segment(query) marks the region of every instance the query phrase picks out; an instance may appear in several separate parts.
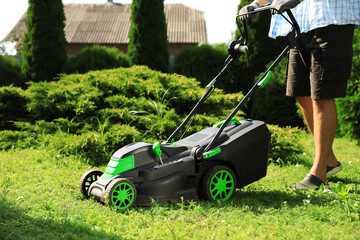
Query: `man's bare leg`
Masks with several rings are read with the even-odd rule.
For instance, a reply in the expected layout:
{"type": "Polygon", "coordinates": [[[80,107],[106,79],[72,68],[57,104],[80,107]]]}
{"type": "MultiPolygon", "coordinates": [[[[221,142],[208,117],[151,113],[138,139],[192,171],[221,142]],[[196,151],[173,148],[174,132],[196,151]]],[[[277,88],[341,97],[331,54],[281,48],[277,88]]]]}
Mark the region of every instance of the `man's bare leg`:
{"type": "Polygon", "coordinates": [[[311,97],[296,97],[301,107],[302,113],[309,129],[313,136],[314,136],[315,150],[316,153],[314,163],[310,173],[318,177],[323,181],[326,182],[326,167],[330,166],[334,167],[338,165],[338,162],[333,152],[332,147],[333,140],[334,140],[337,123],[337,118],[336,107],[335,103],[333,99],[319,100],[312,100],[311,97]]]}

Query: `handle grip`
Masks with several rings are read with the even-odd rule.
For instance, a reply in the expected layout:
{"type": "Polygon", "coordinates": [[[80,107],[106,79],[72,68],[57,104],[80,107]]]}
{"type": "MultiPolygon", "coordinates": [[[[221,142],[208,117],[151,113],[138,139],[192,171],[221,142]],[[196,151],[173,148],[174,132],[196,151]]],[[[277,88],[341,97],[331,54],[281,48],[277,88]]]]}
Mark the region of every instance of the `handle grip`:
{"type": "MultiPolygon", "coordinates": [[[[292,25],[295,30],[297,34],[300,34],[300,28],[293,14],[292,14],[291,10],[286,10],[287,15],[289,16],[290,20],[287,18],[281,13],[276,9],[271,6],[272,5],[269,5],[254,9],[252,12],[249,12],[245,14],[241,14],[236,17],[242,19],[245,25],[246,25],[246,18],[242,18],[244,16],[254,14],[265,11],[267,11],[271,10],[272,12],[276,12],[282,16],[284,18],[292,25]]],[[[246,38],[247,40],[247,35],[246,38]]]]}

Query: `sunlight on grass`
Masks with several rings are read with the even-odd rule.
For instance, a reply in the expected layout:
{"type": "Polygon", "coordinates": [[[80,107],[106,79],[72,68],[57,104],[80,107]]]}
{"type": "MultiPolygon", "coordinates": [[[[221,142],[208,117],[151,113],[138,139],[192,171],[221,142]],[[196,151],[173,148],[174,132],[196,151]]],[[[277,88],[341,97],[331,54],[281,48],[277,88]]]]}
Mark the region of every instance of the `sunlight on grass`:
{"type": "MultiPolygon", "coordinates": [[[[360,171],[360,147],[347,139],[336,139],[334,144],[336,152],[344,165],[344,170],[330,179],[330,185],[334,187],[340,180],[348,191],[351,201],[347,202],[337,194],[327,194],[316,191],[304,192],[293,192],[287,186],[295,183],[307,173],[312,163],[313,148],[309,135],[303,135],[299,142],[305,146],[304,152],[293,155],[293,159],[284,163],[269,163],[267,177],[237,191],[234,198],[224,203],[202,201],[185,204],[171,203],[149,207],[138,207],[122,212],[117,212],[93,200],[87,200],[82,197],[78,189],[78,184],[81,174],[92,168],[77,156],[61,156],[57,151],[27,149],[0,151],[0,230],[6,239],[162,239],[298,239],[340,239],[355,239],[360,235],[359,222],[359,211],[360,191],[359,187],[360,171]]],[[[105,166],[100,166],[100,170],[104,170],[105,166]]]]}

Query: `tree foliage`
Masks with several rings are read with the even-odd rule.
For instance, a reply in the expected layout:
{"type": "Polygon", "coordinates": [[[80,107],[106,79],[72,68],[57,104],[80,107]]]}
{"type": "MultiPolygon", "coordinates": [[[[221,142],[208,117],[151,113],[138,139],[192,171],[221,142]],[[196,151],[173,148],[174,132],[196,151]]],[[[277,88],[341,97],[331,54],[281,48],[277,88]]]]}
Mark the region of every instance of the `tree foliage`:
{"type": "Polygon", "coordinates": [[[26,24],[27,30],[24,36],[23,47],[23,59],[22,72],[26,80],[36,81],[51,80],[61,71],[62,66],[65,62],[67,57],[66,52],[66,47],[67,45],[64,32],[65,20],[63,5],[61,0],[51,0],[46,1],[40,0],[29,0],[29,7],[27,13],[26,24]]]}
{"type": "Polygon", "coordinates": [[[129,34],[129,41],[128,54],[132,65],[147,65],[152,69],[164,72],[168,71],[169,56],[167,34],[167,28],[164,10],[164,5],[163,0],[133,0],[131,7],[131,26],[129,34]]]}

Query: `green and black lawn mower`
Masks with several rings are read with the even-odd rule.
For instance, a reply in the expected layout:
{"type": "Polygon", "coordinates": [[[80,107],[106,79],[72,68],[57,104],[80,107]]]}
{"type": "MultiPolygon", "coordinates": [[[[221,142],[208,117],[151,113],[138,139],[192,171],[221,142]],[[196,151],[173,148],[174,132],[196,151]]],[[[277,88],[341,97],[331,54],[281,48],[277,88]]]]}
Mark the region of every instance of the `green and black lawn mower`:
{"type": "MultiPolygon", "coordinates": [[[[80,180],[80,191],[85,197],[96,199],[107,204],[112,207],[119,210],[128,209],[134,205],[141,206],[150,206],[153,202],[162,203],[171,201],[186,202],[202,199],[214,201],[226,201],[233,197],[237,188],[241,188],[266,176],[268,163],[267,159],[271,134],[264,122],[256,120],[237,120],[234,116],[249,98],[259,87],[263,87],[269,79],[272,71],[293,45],[300,32],[292,13],[287,11],[293,30],[288,36],[288,45],[270,67],[245,96],[225,120],[213,126],[176,141],[175,137],[186,125],[190,125],[199,108],[212,92],[215,84],[224,74],[232,62],[239,58],[241,54],[247,52],[248,34],[246,20],[240,20],[241,14],[236,18],[238,25],[242,21],[245,34],[238,40],[232,42],[228,48],[229,55],[222,70],[209,84],[205,93],[186,118],[165,142],[155,144],[142,142],[132,143],[121,148],[114,153],[104,173],[97,170],[91,170],[83,174],[80,180]]],[[[270,6],[257,9],[254,13],[270,10],[270,6]]]]}

